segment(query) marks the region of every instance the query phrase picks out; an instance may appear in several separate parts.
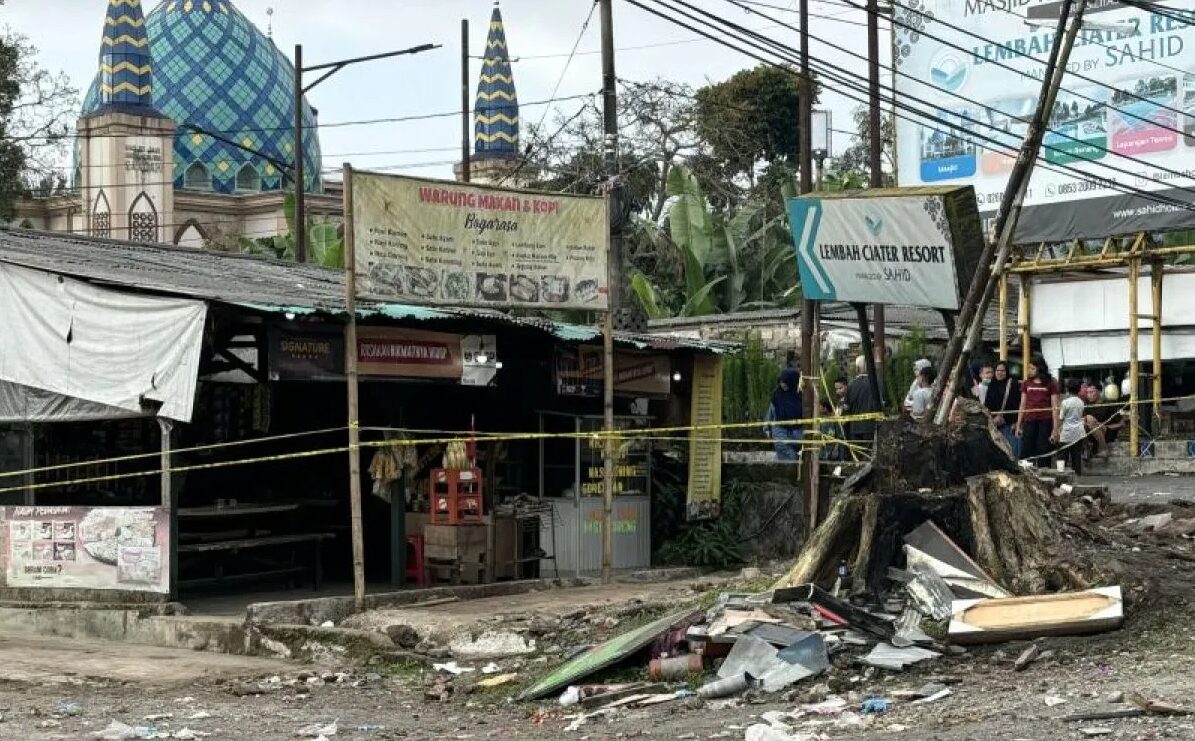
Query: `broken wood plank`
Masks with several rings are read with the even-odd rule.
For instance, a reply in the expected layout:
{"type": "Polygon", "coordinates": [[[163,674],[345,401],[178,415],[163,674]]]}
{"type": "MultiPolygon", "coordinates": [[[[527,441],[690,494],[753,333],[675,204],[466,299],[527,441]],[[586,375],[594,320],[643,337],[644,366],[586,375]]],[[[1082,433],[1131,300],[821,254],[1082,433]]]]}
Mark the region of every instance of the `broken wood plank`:
{"type": "Polygon", "coordinates": [[[1124,622],[1123,601],[1120,587],[1114,586],[1067,593],[998,599],[959,600],[954,603],[948,634],[954,642],[972,644],[1034,638],[1045,635],[1078,635],[1115,629],[1124,622]]]}

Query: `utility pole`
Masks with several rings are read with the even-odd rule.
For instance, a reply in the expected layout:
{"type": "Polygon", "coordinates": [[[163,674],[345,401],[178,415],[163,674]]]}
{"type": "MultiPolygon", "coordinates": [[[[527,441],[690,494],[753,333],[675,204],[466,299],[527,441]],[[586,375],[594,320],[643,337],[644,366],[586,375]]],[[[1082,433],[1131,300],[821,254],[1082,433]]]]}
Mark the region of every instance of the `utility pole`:
{"type": "Polygon", "coordinates": [[[462,19],[461,24],[461,121],[462,128],[461,139],[462,156],[461,165],[461,181],[468,184],[471,180],[471,148],[470,89],[469,27],[468,19],[462,19]]]}
{"type": "Polygon", "coordinates": [[[618,182],[618,130],[617,85],[614,50],[612,0],[599,0],[603,83],[604,149],[604,164],[607,177],[607,206],[610,219],[610,249],[607,257],[608,271],[608,306],[604,319],[603,335],[604,357],[604,453],[602,537],[602,581],[607,584],[612,581],[613,557],[613,508],[615,477],[615,455],[618,443],[615,437],[614,404],[615,363],[614,340],[614,316],[621,306],[622,255],[621,192],[618,182]]]}
{"type": "MultiPolygon", "coordinates": [[[[869,137],[870,161],[869,188],[879,188],[883,186],[882,160],[882,126],[880,80],[879,37],[879,0],[868,0],[867,5],[869,75],[869,137]]],[[[882,407],[885,393],[884,384],[884,369],[886,357],[886,328],[885,305],[876,303],[873,308],[874,324],[876,379],[880,402],[882,407]]]]}
{"type": "Polygon", "coordinates": [[[996,241],[985,245],[958,317],[958,332],[953,333],[945,351],[941,366],[944,372],[936,380],[933,391],[935,424],[944,424],[958,389],[962,388],[963,378],[970,356],[981,340],[983,323],[997,283],[991,277],[1002,272],[1009,256],[1026,193],[1057,95],[1063,81],[1077,34],[1082,25],[1087,0],[1063,0],[1055,38],[1063,42],[1054,44],[1044,75],[1038,104],[1007,185],[995,223],[996,241]]]}
{"type": "MultiPolygon", "coordinates": [[[[800,0],[799,11],[800,63],[798,132],[799,140],[800,192],[803,196],[813,190],[812,139],[812,102],[813,88],[810,74],[808,25],[809,19],[809,0],[800,0]]],[[[814,346],[815,316],[819,309],[817,301],[804,298],[802,302],[800,332],[801,339],[800,368],[803,410],[806,418],[817,416],[814,382],[821,369],[815,367],[814,346]]],[[[806,534],[811,534],[817,523],[818,485],[815,469],[818,460],[816,447],[802,444],[800,456],[800,471],[806,521],[806,534]]]]}
{"type": "Polygon", "coordinates": [[[294,249],[296,263],[304,263],[307,259],[306,241],[305,194],[304,182],[305,178],[303,119],[303,46],[296,43],[294,55],[294,165],[295,196],[294,217],[295,242],[294,249]]]}

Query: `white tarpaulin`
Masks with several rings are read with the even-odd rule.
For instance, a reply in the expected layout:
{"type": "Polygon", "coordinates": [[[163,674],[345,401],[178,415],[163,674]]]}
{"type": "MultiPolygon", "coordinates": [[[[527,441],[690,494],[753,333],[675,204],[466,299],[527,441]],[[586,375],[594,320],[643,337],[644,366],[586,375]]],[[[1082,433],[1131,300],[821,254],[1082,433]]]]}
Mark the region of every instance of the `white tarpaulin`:
{"type": "Polygon", "coordinates": [[[60,276],[8,265],[0,265],[0,382],[28,387],[33,391],[9,388],[0,393],[0,401],[9,401],[10,409],[0,408],[0,415],[24,421],[31,410],[38,419],[96,419],[95,405],[114,408],[112,416],[144,414],[160,403],[159,416],[186,422],[191,418],[207,308],[202,301],[145,296],[102,288],[60,276]]]}

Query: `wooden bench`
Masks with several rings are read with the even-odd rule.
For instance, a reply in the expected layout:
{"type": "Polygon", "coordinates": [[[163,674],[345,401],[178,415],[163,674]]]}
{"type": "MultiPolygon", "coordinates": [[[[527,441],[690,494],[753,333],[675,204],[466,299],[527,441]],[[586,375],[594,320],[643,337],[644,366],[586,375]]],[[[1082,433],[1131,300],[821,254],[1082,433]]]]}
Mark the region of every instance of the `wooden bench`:
{"type": "Polygon", "coordinates": [[[244,551],[291,545],[311,544],[312,548],[311,569],[314,589],[319,590],[322,584],[323,572],[321,543],[336,536],[328,533],[275,535],[228,540],[179,544],[177,548],[179,557],[195,554],[214,554],[219,555],[214,565],[215,576],[181,579],[179,584],[193,586],[206,584],[253,580],[274,576],[291,576],[305,572],[308,568],[295,562],[295,549],[290,550],[290,563],[227,576],[224,572],[224,560],[244,551]]]}

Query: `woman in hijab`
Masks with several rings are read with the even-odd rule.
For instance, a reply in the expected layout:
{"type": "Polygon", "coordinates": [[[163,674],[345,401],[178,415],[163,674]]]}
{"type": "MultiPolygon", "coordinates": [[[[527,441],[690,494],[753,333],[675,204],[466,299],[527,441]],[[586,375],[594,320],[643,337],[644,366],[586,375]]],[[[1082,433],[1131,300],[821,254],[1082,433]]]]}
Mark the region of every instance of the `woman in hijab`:
{"type": "Polygon", "coordinates": [[[773,441],[778,461],[796,461],[798,445],[803,435],[802,427],[783,423],[804,418],[802,400],[799,389],[799,375],[797,369],[785,368],[781,373],[765,419],[769,423],[765,428],[765,432],[773,441]]]}
{"type": "Polygon", "coordinates": [[[1020,382],[1011,376],[1008,363],[1000,360],[994,367],[993,377],[987,388],[984,398],[984,404],[992,416],[996,426],[1009,444],[1016,458],[1020,458],[1021,440],[1014,435],[1016,417],[1020,410],[1021,393],[1020,382]]]}

